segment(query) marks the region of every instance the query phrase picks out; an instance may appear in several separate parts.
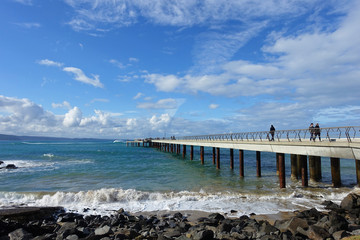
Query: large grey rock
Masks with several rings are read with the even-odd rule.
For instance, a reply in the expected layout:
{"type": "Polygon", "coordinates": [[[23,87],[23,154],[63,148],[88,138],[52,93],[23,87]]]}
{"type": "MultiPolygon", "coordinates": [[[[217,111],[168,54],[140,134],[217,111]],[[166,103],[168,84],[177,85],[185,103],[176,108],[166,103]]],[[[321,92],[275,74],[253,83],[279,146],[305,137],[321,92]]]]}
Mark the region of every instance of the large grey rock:
{"type": "Polygon", "coordinates": [[[310,226],[307,232],[307,235],[310,239],[315,240],[321,240],[326,239],[331,237],[331,236],[326,230],[326,229],[316,226],[310,226]]]}
{"type": "Polygon", "coordinates": [[[356,194],[350,193],[352,194],[347,195],[342,201],[340,205],[340,207],[346,210],[351,211],[349,210],[360,208],[360,196],[356,194]]]}
{"type": "Polygon", "coordinates": [[[308,224],[306,220],[301,218],[295,217],[294,217],[289,220],[283,221],[276,221],[275,223],[275,227],[278,228],[281,232],[285,232],[288,230],[294,235],[295,235],[297,231],[297,227],[301,227],[303,229],[308,229],[308,224]]]}
{"type": "Polygon", "coordinates": [[[31,240],[29,239],[33,238],[32,234],[28,233],[28,232],[21,228],[19,229],[18,229],[8,234],[8,236],[10,239],[11,240],[31,240]]]}
{"type": "Polygon", "coordinates": [[[105,236],[111,233],[111,227],[107,225],[105,225],[105,226],[97,228],[96,230],[95,228],[95,235],[101,236],[105,236]]]}
{"type": "Polygon", "coordinates": [[[332,234],[332,236],[334,239],[335,240],[339,240],[346,237],[350,236],[350,234],[343,230],[342,231],[338,231],[332,234]]]}

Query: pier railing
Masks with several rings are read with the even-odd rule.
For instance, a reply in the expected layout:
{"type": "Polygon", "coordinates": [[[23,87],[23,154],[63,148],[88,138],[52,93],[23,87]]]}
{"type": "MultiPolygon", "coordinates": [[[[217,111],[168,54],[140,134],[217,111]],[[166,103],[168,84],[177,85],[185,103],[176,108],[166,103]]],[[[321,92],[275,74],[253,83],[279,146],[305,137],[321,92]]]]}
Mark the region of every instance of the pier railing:
{"type": "MultiPolygon", "coordinates": [[[[287,141],[291,142],[296,141],[300,142],[305,141],[310,141],[311,137],[315,138],[316,137],[316,141],[319,141],[319,136],[316,136],[316,130],[319,132],[322,141],[336,141],[341,140],[349,142],[353,142],[358,138],[360,138],[360,126],[347,126],[345,127],[335,127],[315,129],[306,129],[284,130],[276,130],[274,133],[274,141],[287,141]]],[[[179,137],[175,139],[182,140],[205,141],[272,141],[272,135],[270,131],[261,131],[259,132],[247,132],[235,133],[215,134],[207,135],[189,136],[179,137]]]]}

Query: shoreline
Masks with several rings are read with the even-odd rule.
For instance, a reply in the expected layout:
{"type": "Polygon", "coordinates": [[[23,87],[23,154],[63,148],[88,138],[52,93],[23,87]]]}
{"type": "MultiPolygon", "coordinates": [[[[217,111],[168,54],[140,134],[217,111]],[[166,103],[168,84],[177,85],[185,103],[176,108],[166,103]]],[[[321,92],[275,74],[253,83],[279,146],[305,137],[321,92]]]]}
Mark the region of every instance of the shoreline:
{"type": "Polygon", "coordinates": [[[62,207],[23,207],[4,209],[0,210],[0,239],[32,239],[39,240],[54,239],[59,240],[63,239],[68,240],[89,239],[93,240],[132,239],[177,239],[181,240],[192,239],[294,239],[327,239],[341,239],[348,237],[360,236],[360,195],[350,194],[342,200],[340,206],[328,200],[324,204],[326,211],[321,212],[315,209],[311,209],[291,212],[280,212],[276,214],[268,214],[234,217],[228,214],[212,213],[200,211],[165,211],[129,213],[121,209],[110,216],[90,215],[84,215],[65,211],[62,207]]]}

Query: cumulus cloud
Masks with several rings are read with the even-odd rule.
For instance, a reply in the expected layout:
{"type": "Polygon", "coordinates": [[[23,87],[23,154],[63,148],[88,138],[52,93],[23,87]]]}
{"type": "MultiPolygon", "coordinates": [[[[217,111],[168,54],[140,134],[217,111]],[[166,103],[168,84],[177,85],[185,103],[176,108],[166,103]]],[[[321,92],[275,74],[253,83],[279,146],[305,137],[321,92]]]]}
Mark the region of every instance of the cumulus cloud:
{"type": "Polygon", "coordinates": [[[171,118],[169,114],[162,114],[159,116],[154,115],[150,118],[149,122],[152,128],[152,130],[161,130],[166,129],[169,124],[171,120],[171,118]]]}
{"type": "Polygon", "coordinates": [[[153,84],[156,86],[157,90],[167,92],[175,91],[180,85],[184,80],[174,75],[170,75],[152,74],[142,76],[145,78],[145,82],[152,84],[153,84]]]}
{"type": "Polygon", "coordinates": [[[74,127],[79,126],[80,123],[82,118],[82,114],[81,110],[77,107],[75,107],[71,109],[66,113],[63,122],[64,126],[69,127],[74,127]]]}
{"type": "Polygon", "coordinates": [[[81,69],[73,67],[66,67],[62,69],[64,70],[63,71],[72,73],[76,76],[73,78],[77,81],[78,81],[98,87],[102,88],[104,87],[102,83],[101,83],[99,79],[99,75],[92,75],[93,77],[94,78],[90,78],[85,75],[81,69]]]}
{"type": "Polygon", "coordinates": [[[64,103],[52,103],[52,107],[55,108],[62,108],[69,109],[70,111],[71,107],[71,106],[69,102],[65,101],[62,102],[64,103]]]}
{"type": "Polygon", "coordinates": [[[47,59],[42,59],[44,60],[40,60],[39,59],[38,64],[47,66],[51,66],[62,67],[63,65],[63,63],[57,62],[47,59]]]}

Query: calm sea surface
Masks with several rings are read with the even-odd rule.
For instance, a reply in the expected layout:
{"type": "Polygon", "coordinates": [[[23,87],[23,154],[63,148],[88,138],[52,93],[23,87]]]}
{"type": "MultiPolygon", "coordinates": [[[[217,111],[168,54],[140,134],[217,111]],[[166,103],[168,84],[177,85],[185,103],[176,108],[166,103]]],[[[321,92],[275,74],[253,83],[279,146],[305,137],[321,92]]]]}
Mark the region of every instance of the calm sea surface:
{"type": "Polygon", "coordinates": [[[189,153],[185,160],[179,155],[161,152],[153,148],[135,147],[126,147],[126,143],[115,143],[111,141],[74,141],[40,142],[0,141],[0,160],[5,163],[0,167],[13,163],[19,168],[14,170],[0,169],[0,207],[7,207],[16,205],[37,206],[63,206],[68,210],[73,210],[82,213],[85,208],[89,208],[88,214],[111,214],[113,210],[123,208],[130,212],[168,210],[197,210],[226,213],[236,209],[238,215],[254,213],[259,214],[268,214],[314,207],[322,209],[321,203],[326,200],[331,200],[337,203],[350,192],[360,192],[355,186],[356,181],[354,160],[341,159],[341,176],[344,187],[336,189],[331,188],[330,160],[322,157],[322,171],[323,179],[321,183],[310,182],[310,187],[305,189],[301,187],[301,182],[290,180],[290,157],[286,154],[286,189],[280,190],[275,162],[275,154],[263,152],[261,156],[262,163],[262,178],[256,178],[255,152],[245,151],[245,179],[240,179],[238,173],[238,152],[234,150],[235,160],[235,170],[230,170],[229,149],[221,149],[221,169],[217,171],[212,162],[212,149],[205,147],[205,165],[200,164],[198,147],[194,147],[194,160],[190,162],[189,153]]]}

